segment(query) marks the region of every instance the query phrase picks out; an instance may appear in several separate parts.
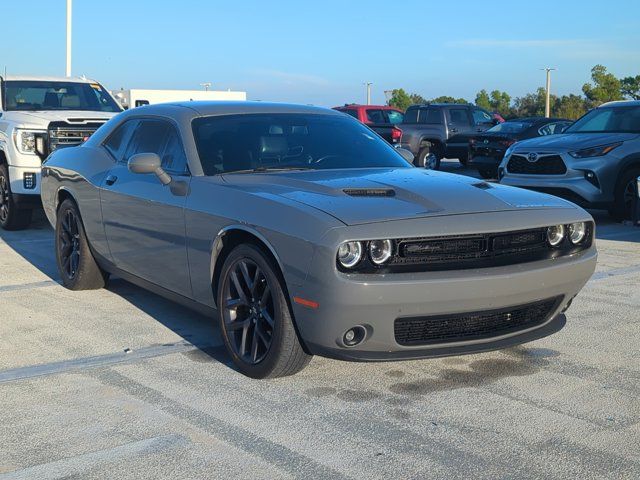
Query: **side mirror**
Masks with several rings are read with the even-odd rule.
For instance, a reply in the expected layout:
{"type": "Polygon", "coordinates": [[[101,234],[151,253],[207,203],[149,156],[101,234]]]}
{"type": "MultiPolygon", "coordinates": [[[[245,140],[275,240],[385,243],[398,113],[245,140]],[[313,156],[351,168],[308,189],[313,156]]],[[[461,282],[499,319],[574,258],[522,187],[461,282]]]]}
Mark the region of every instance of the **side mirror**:
{"type": "Polygon", "coordinates": [[[408,162],[413,164],[414,160],[414,156],[412,152],[404,148],[401,148],[397,147],[396,149],[399,154],[408,162]]]}
{"type": "Polygon", "coordinates": [[[137,174],[155,174],[163,185],[167,185],[171,183],[171,177],[162,169],[160,157],[154,153],[139,153],[141,154],[136,154],[130,157],[127,164],[130,172],[137,174]]]}

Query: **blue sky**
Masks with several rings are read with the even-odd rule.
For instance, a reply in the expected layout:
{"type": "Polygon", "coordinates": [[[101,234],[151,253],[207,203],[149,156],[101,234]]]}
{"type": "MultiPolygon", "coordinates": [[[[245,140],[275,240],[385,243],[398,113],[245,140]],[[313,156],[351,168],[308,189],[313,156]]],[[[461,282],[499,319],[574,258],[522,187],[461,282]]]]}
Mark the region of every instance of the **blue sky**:
{"type": "MultiPolygon", "coordinates": [[[[246,90],[250,99],[307,103],[328,106],[365,100],[364,81],[372,81],[373,102],[384,102],[384,91],[401,87],[429,98],[445,94],[473,100],[477,90],[498,88],[518,97],[544,84],[544,73],[538,69],[548,65],[558,68],[553,77],[553,94],[579,93],[593,65],[601,63],[617,76],[640,75],[640,2],[634,1],[490,1],[314,0],[178,0],[74,0],[73,74],[94,77],[110,88],[200,88],[199,83],[211,81],[215,88],[246,90]]],[[[3,47],[0,68],[10,73],[64,75],[65,62],[65,0],[2,0],[3,47]]]]}

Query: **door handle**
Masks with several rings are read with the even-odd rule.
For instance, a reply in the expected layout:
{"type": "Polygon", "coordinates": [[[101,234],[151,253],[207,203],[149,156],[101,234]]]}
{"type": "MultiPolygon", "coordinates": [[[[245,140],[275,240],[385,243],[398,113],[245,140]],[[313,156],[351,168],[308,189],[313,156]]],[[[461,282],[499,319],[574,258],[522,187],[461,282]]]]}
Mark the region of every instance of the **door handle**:
{"type": "Polygon", "coordinates": [[[108,186],[112,186],[117,180],[117,176],[113,175],[108,175],[105,180],[105,184],[108,186]]]}

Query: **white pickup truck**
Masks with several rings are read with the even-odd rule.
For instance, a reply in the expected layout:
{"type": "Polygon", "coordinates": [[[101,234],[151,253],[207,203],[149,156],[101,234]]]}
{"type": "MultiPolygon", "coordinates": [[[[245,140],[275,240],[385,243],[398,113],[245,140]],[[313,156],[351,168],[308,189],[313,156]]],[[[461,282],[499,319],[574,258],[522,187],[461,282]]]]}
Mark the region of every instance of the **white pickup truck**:
{"type": "Polygon", "coordinates": [[[70,78],[9,76],[0,80],[0,227],[7,230],[16,230],[26,228],[31,220],[33,208],[40,206],[40,178],[41,164],[51,152],[59,148],[79,145],[104,123],[123,109],[103,86],[95,81],[84,78],[70,78]]]}

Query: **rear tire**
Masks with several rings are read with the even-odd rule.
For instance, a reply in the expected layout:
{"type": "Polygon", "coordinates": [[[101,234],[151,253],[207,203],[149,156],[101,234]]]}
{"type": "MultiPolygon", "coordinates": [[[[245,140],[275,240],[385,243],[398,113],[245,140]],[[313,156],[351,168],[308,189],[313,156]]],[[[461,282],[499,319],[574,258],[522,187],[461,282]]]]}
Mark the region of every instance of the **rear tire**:
{"type": "Polygon", "coordinates": [[[466,167],[469,163],[470,157],[470,153],[467,149],[467,151],[464,157],[458,159],[460,163],[463,167],[466,167]]]}
{"type": "Polygon", "coordinates": [[[300,342],[294,325],[292,313],[286,297],[284,282],[275,263],[257,246],[250,244],[242,244],[232,250],[222,267],[217,295],[218,315],[219,324],[226,349],[240,372],[250,377],[259,379],[281,377],[295,374],[303,369],[311,361],[311,356],[305,352],[300,342]]]}
{"type": "Polygon", "coordinates": [[[31,222],[33,209],[29,208],[21,209],[15,202],[12,195],[8,170],[6,164],[0,164],[0,227],[9,231],[21,230],[27,228],[31,222]]]}
{"type": "Polygon", "coordinates": [[[614,204],[609,210],[610,215],[617,220],[630,220],[633,212],[633,204],[634,184],[638,176],[640,176],[640,167],[633,167],[623,173],[617,182],[614,194],[614,204]]]}
{"type": "Polygon", "coordinates": [[[73,200],[67,199],[60,206],[57,213],[55,237],[57,267],[64,286],[71,290],[91,290],[104,288],[109,275],[101,269],[96,262],[90,249],[78,208],[73,200]]]}
{"type": "Polygon", "coordinates": [[[416,158],[414,164],[418,167],[434,170],[440,170],[440,161],[441,157],[438,156],[436,147],[435,149],[433,144],[429,146],[425,146],[420,149],[416,158]]]}

